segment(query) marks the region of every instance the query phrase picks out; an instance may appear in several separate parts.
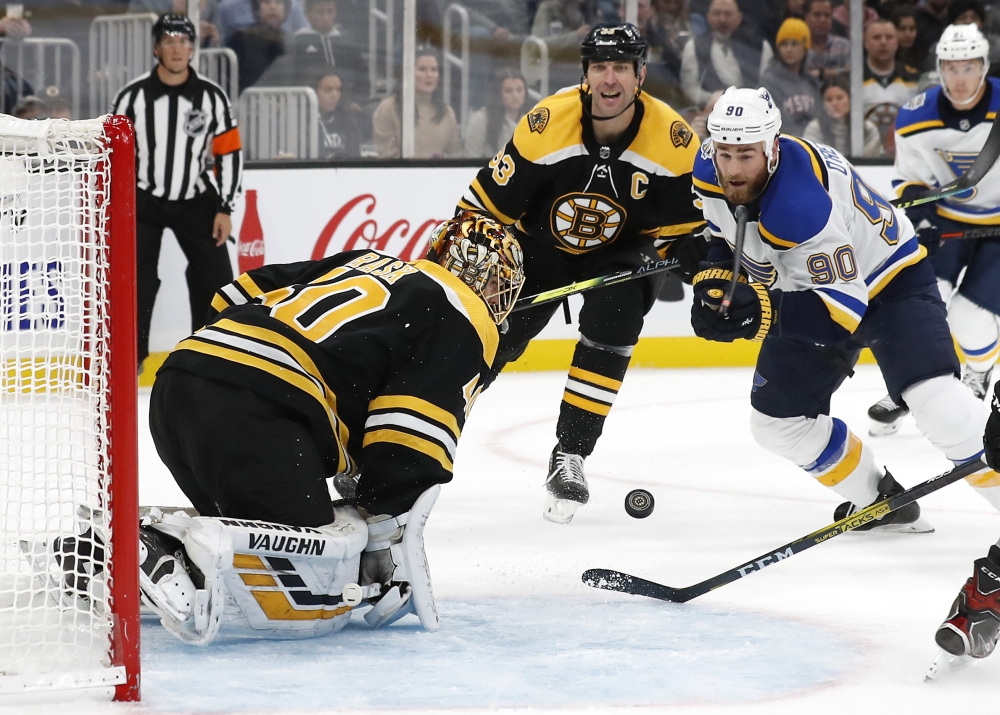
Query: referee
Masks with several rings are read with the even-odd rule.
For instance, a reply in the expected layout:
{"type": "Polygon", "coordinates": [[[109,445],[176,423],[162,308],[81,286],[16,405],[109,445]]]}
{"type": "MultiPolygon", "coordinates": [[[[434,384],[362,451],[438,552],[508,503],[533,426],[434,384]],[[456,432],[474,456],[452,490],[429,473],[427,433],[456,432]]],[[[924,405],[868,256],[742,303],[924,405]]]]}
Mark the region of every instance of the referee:
{"type": "Polygon", "coordinates": [[[241,188],[242,161],[240,137],[228,98],[218,85],[197,75],[190,65],[197,36],[193,24],[185,15],[167,14],[160,17],[152,29],[157,66],[122,89],[113,103],[113,113],[129,117],[134,124],[136,137],[137,195],[137,280],[139,369],[147,356],[153,306],[160,283],[157,270],[163,229],[170,228],[189,262],[185,274],[189,292],[192,332],[203,326],[215,291],[234,279],[226,242],[232,230],[230,215],[241,188]],[[209,146],[214,159],[214,171],[209,171],[205,160],[209,146]]]}

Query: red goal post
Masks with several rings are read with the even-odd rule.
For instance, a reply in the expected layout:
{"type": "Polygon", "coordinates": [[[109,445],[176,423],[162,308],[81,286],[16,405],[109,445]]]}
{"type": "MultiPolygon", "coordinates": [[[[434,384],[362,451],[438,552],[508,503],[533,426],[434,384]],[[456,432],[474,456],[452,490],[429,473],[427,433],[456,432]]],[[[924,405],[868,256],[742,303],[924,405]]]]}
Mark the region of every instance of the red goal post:
{"type": "Polygon", "coordinates": [[[80,692],[123,700],[139,700],[138,487],[135,247],[135,157],[133,128],[126,117],[114,116],[84,121],[20,120],[0,115],[0,702],[10,702],[7,696],[52,699],[80,692]]]}

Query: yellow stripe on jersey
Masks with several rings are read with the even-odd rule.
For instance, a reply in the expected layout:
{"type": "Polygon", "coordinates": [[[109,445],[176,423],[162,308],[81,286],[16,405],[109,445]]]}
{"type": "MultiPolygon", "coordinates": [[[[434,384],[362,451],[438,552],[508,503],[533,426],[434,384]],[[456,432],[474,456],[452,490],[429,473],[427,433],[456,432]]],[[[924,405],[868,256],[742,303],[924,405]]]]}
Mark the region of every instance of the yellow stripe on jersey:
{"type": "MultiPolygon", "coordinates": [[[[470,187],[478,198],[482,201],[485,208],[498,220],[508,226],[514,224],[517,219],[508,216],[497,208],[488,195],[480,182],[477,176],[472,182],[470,187]]],[[[469,210],[478,211],[478,207],[470,207],[469,210]]],[[[459,205],[463,204],[460,200],[459,205]]]]}
{"type": "Polygon", "coordinates": [[[363,442],[363,447],[380,442],[400,445],[421,453],[435,460],[450,474],[453,470],[453,466],[448,454],[442,447],[435,443],[415,435],[391,429],[380,429],[366,432],[363,442]]]}
{"type": "Polygon", "coordinates": [[[760,235],[768,242],[773,244],[778,247],[785,248],[793,248],[799,244],[779,238],[765,228],[762,223],[758,223],[758,230],[760,235]]]}
{"type": "Polygon", "coordinates": [[[996,225],[1000,224],[1000,211],[996,215],[983,217],[969,214],[953,210],[939,202],[936,211],[938,215],[958,222],[979,225],[996,225]]]}
{"type": "Polygon", "coordinates": [[[945,127],[944,122],[938,119],[919,122],[895,129],[902,136],[907,136],[913,133],[934,128],[945,127]]]}
{"type": "Polygon", "coordinates": [[[612,390],[617,391],[622,387],[622,381],[607,377],[603,375],[574,366],[570,366],[569,377],[576,378],[589,383],[612,390]]]}
{"type": "Polygon", "coordinates": [[[993,121],[996,117],[997,113],[996,111],[992,111],[987,113],[985,118],[989,121],[993,121]]]}
{"type": "Polygon", "coordinates": [[[230,303],[225,299],[221,293],[216,293],[211,302],[211,306],[216,312],[220,313],[227,308],[230,307],[230,303]]]}
{"type": "Polygon", "coordinates": [[[724,195],[724,191],[720,186],[708,183],[699,179],[696,177],[692,177],[692,181],[694,186],[699,189],[710,193],[714,193],[724,195]]]}
{"type": "Polygon", "coordinates": [[[384,409],[405,409],[422,415],[448,428],[452,433],[456,441],[460,436],[460,430],[456,419],[451,413],[430,402],[417,397],[402,395],[387,395],[378,397],[369,404],[369,412],[384,409]]]}
{"type": "Polygon", "coordinates": [[[792,140],[797,143],[805,149],[811,160],[812,167],[815,174],[820,183],[824,185],[823,172],[820,158],[812,147],[806,142],[794,136],[782,134],[782,137],[792,140]]]}
{"type": "Polygon", "coordinates": [[[1000,474],[993,470],[989,470],[984,472],[974,474],[966,477],[966,481],[973,487],[982,489],[987,488],[1000,487],[1000,474]]]}
{"type": "Polygon", "coordinates": [[[611,409],[611,405],[593,401],[564,390],[563,401],[578,408],[603,416],[607,416],[611,409]]]}
{"type": "Polygon", "coordinates": [[[243,273],[235,280],[248,294],[251,300],[265,293],[253,280],[247,273],[243,273]]]}
{"type": "Polygon", "coordinates": [[[346,440],[340,440],[339,435],[348,431],[326,400],[319,387],[311,380],[293,370],[282,367],[263,358],[214,343],[209,343],[192,337],[182,341],[175,350],[186,350],[219,358],[258,369],[286,382],[316,400],[322,407],[327,416],[331,430],[338,444],[338,472],[347,472],[350,463],[345,448],[346,440]]]}
{"type": "Polygon", "coordinates": [[[922,182],[908,181],[897,185],[894,189],[896,193],[897,197],[901,197],[906,189],[912,186],[921,187],[919,188],[925,189],[929,188],[928,185],[922,182]]]}
{"type": "Polygon", "coordinates": [[[896,275],[905,268],[915,264],[927,256],[927,250],[925,246],[919,245],[917,251],[908,258],[881,275],[876,283],[869,287],[869,299],[873,298],[886,287],[896,275]]]}
{"type": "Polygon", "coordinates": [[[832,320],[841,326],[850,333],[854,332],[860,323],[859,319],[839,306],[834,300],[820,291],[816,291],[823,301],[829,312],[832,320]]]}
{"type": "Polygon", "coordinates": [[[832,487],[840,483],[854,472],[860,462],[863,447],[863,443],[852,433],[849,433],[847,450],[845,455],[839,464],[830,471],[818,477],[817,480],[825,486],[832,487]]]}
{"type": "Polygon", "coordinates": [[[678,176],[691,173],[701,144],[697,134],[679,114],[667,104],[644,93],[641,98],[644,109],[644,113],[637,135],[626,149],[659,168],[668,176],[678,176]],[[689,139],[687,145],[677,146],[685,138],[689,139]],[[681,123],[675,129],[674,123],[681,123]]]}
{"type": "Polygon", "coordinates": [[[412,264],[422,271],[430,274],[446,285],[451,287],[461,301],[483,345],[483,357],[488,365],[492,366],[497,350],[499,339],[499,335],[497,327],[490,315],[485,303],[465,284],[443,267],[436,263],[421,259],[412,264]]]}

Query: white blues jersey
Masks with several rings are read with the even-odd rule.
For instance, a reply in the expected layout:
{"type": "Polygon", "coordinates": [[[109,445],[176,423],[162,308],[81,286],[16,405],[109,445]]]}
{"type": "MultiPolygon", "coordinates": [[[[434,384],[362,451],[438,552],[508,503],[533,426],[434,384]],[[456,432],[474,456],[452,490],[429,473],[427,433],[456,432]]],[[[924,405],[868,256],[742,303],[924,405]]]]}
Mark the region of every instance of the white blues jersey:
{"type": "MultiPolygon", "coordinates": [[[[916,240],[911,222],[862,181],[851,164],[832,147],[782,135],[779,140],[780,162],[760,198],[752,204],[744,242],[743,266],[752,278],[788,295],[812,290],[821,300],[831,320],[848,333],[853,333],[864,316],[870,298],[883,289],[903,268],[917,263],[927,252],[916,240]]],[[[696,159],[693,178],[694,191],[701,200],[703,213],[713,234],[734,246],[737,223],[717,178],[715,166],[707,151],[709,139],[696,159]]]]}
{"type": "MultiPolygon", "coordinates": [[[[899,196],[910,186],[937,187],[952,182],[969,168],[982,149],[1000,105],[1000,81],[988,77],[983,98],[969,111],[957,111],[942,93],[941,87],[934,87],[916,96],[901,109],[897,118],[895,167],[902,180],[893,181],[899,196]]],[[[1000,168],[996,164],[974,188],[937,202],[937,214],[962,223],[981,224],[1000,224],[1000,168]]]]}

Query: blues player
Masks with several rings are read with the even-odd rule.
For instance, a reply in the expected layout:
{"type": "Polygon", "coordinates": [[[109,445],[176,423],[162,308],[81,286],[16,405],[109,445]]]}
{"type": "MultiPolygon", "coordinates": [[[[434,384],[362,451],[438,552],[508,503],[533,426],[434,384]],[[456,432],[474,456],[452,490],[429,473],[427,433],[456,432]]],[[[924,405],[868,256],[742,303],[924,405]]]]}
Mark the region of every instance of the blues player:
{"type": "MultiPolygon", "coordinates": [[[[982,149],[1000,105],[1000,81],[987,77],[989,44],[975,24],[948,26],[937,43],[937,65],[943,84],[914,97],[897,115],[895,167],[902,179],[896,182],[897,193],[906,199],[931,187],[947,184],[965,172],[982,149]]],[[[1000,311],[1000,238],[940,241],[942,233],[955,233],[992,226],[1000,228],[1000,168],[995,167],[972,189],[944,200],[907,209],[907,214],[917,230],[920,242],[928,247],[944,301],[948,302],[948,323],[966,361],[961,380],[982,400],[987,393],[992,370],[1000,351],[1000,331],[997,317],[1000,311]]],[[[887,397],[870,407],[871,434],[891,434],[897,431],[908,409],[887,397]]]]}
{"type": "MultiPolygon", "coordinates": [[[[763,340],[753,384],[751,430],[759,445],[796,463],[819,482],[848,500],[834,512],[838,519],[903,488],[877,465],[871,449],[830,413],[830,396],[850,374],[864,345],[872,348],[893,398],[907,403],[924,435],[956,465],[983,455],[982,434],[987,416],[984,404],[958,381],[959,367],[932,269],[908,219],[863,182],[847,159],[830,147],[779,134],[782,118],[766,89],[729,89],[724,93],[706,122],[710,134],[694,164],[693,185],[714,238],[707,267],[693,277],[692,324],[697,335],[714,341],[763,340]],[[742,265],[751,280],[738,282],[728,314],[718,310],[730,278],[737,223],[733,212],[738,204],[749,209],[742,265]]],[[[906,531],[926,530],[915,503],[864,527],[906,531]]],[[[968,481],[1000,509],[1000,475],[985,467],[968,481]]]]}

